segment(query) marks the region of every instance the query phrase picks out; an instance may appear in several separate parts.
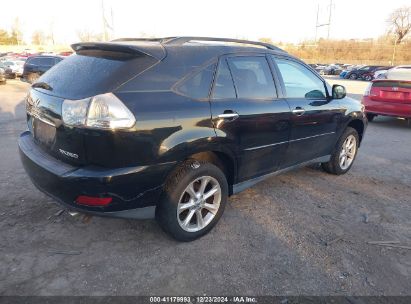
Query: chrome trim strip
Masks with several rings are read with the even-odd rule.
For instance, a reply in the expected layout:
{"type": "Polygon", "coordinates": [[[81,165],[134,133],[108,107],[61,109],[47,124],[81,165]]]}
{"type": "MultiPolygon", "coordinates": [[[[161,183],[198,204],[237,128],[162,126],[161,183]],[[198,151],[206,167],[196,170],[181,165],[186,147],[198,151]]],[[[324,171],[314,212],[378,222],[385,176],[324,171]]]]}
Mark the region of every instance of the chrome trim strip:
{"type": "Polygon", "coordinates": [[[328,135],[335,134],[335,132],[327,132],[329,133],[325,133],[311,136],[297,139],[292,140],[288,141],[280,142],[266,145],[254,147],[243,149],[246,151],[251,151],[255,150],[269,147],[283,144],[291,142],[294,142],[303,140],[317,137],[322,136],[328,135]]]}
{"type": "Polygon", "coordinates": [[[285,142],[280,142],[266,145],[260,146],[249,148],[243,149],[246,151],[251,151],[264,148],[283,144],[290,142],[288,141],[283,141],[285,142]]]}
{"type": "Polygon", "coordinates": [[[297,139],[291,140],[289,141],[292,142],[299,141],[303,140],[317,137],[322,136],[328,135],[335,134],[335,132],[327,132],[329,133],[325,133],[311,136],[297,139]]]}

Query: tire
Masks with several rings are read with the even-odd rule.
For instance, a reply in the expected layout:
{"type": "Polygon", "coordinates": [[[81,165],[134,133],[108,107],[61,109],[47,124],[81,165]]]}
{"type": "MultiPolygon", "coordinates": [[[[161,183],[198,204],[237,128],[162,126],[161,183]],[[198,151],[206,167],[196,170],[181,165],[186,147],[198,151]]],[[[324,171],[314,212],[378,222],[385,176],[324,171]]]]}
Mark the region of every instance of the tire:
{"type": "Polygon", "coordinates": [[[370,75],[366,75],[364,78],[365,81],[372,81],[373,77],[370,75]]]}
{"type": "Polygon", "coordinates": [[[349,79],[354,80],[358,79],[357,78],[357,75],[355,74],[351,74],[349,77],[349,79]]]}
{"type": "Polygon", "coordinates": [[[221,217],[224,211],[228,196],[228,186],[226,177],[222,171],[216,166],[210,163],[191,159],[184,162],[172,172],[165,183],[164,190],[156,210],[156,218],[162,229],[178,241],[192,241],[208,233],[216,224],[221,217]],[[216,192],[204,200],[201,194],[207,195],[215,190],[216,192]],[[202,192],[202,186],[206,188],[202,192]]]}
{"type": "Polygon", "coordinates": [[[32,73],[28,75],[27,78],[28,82],[31,84],[32,84],[38,80],[40,76],[38,73],[32,73]]]}
{"type": "Polygon", "coordinates": [[[375,114],[367,113],[366,116],[368,121],[371,122],[372,122],[377,115],[375,114]]]}
{"type": "Polygon", "coordinates": [[[347,127],[346,129],[337,142],[334,149],[329,162],[321,164],[323,169],[327,172],[333,174],[337,175],[341,175],[347,173],[350,169],[354,161],[358,151],[359,141],[359,137],[357,131],[351,127],[347,127]],[[350,150],[347,150],[347,145],[351,145],[354,144],[350,150]],[[346,162],[343,162],[342,159],[345,154],[346,162]],[[345,153],[343,155],[343,148],[345,153]],[[353,139],[356,142],[352,142],[353,139]]]}

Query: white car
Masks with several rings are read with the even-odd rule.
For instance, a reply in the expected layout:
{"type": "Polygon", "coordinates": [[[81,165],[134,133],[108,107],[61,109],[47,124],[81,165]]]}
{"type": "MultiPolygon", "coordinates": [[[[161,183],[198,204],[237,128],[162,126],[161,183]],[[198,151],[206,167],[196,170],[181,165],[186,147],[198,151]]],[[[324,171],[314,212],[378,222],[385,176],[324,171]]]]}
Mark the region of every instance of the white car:
{"type": "Polygon", "coordinates": [[[21,76],[23,72],[24,62],[25,61],[17,60],[13,61],[9,60],[10,61],[5,61],[4,60],[3,65],[11,69],[14,74],[16,74],[16,76],[21,76]]]}
{"type": "Polygon", "coordinates": [[[373,80],[374,79],[385,79],[387,71],[389,70],[387,69],[383,70],[378,70],[374,72],[373,80]]]}
{"type": "Polygon", "coordinates": [[[385,77],[386,79],[399,80],[404,80],[411,81],[411,65],[400,65],[402,66],[398,66],[391,69],[386,72],[385,77]]]}

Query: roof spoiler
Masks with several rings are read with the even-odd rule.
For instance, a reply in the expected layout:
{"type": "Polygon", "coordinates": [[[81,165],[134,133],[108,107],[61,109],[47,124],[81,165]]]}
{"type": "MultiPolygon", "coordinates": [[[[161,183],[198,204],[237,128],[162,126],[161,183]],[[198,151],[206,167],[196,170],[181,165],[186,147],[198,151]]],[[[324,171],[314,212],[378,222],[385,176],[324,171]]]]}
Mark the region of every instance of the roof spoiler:
{"type": "Polygon", "coordinates": [[[125,41],[119,41],[117,42],[88,42],[76,43],[71,45],[72,49],[77,53],[81,53],[83,51],[99,51],[97,50],[112,52],[120,53],[124,53],[133,56],[139,56],[143,55],[152,57],[160,61],[167,55],[163,47],[159,43],[153,44],[154,43],[149,43],[138,45],[129,44],[125,41]]]}

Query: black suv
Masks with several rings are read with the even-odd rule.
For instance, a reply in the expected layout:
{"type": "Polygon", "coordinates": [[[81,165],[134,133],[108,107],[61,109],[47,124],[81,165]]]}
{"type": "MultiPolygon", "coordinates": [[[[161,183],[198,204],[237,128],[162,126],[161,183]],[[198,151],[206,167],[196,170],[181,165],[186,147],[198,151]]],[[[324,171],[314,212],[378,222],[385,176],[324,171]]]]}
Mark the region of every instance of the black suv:
{"type": "Polygon", "coordinates": [[[336,174],[346,173],[352,165],[365,130],[366,121],[361,103],[346,96],[344,87],[335,85],[331,88],[312,68],[278,48],[268,44],[240,40],[193,37],[176,37],[159,39],[124,39],[106,43],[82,43],[71,45],[76,53],[54,67],[33,84],[26,101],[28,130],[18,138],[21,158],[27,172],[36,186],[68,208],[95,215],[135,218],[156,218],[164,230],[180,241],[189,241],[204,235],[215,225],[223,213],[228,196],[241,191],[270,176],[313,162],[321,163],[325,171],[336,174]]]}
{"type": "Polygon", "coordinates": [[[43,74],[56,64],[63,60],[63,57],[57,56],[42,55],[40,56],[33,56],[28,58],[25,63],[21,80],[31,83],[33,83],[43,74]]]}

